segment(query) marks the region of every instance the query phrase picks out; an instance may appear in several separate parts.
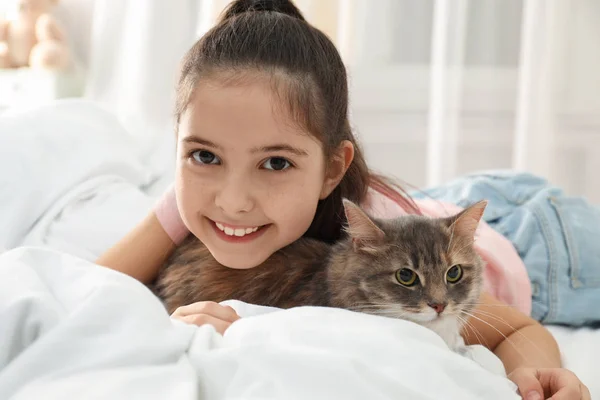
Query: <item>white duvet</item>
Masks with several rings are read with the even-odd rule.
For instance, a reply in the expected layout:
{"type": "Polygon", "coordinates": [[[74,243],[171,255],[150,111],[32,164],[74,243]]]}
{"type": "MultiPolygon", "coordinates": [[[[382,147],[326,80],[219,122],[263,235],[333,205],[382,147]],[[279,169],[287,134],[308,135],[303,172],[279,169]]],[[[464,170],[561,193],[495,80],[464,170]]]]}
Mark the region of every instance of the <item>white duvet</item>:
{"type": "MultiPolygon", "coordinates": [[[[171,320],[158,300],[141,284],[129,277],[65,254],[43,249],[21,248],[0,255],[0,400],[41,399],[298,399],[462,399],[517,399],[514,386],[503,376],[484,368],[471,359],[451,352],[436,334],[413,323],[340,310],[308,307],[282,311],[233,302],[243,318],[231,326],[223,337],[210,326],[196,327],[171,320]]],[[[494,359],[486,349],[473,355],[477,361],[493,366],[494,359]]]]}

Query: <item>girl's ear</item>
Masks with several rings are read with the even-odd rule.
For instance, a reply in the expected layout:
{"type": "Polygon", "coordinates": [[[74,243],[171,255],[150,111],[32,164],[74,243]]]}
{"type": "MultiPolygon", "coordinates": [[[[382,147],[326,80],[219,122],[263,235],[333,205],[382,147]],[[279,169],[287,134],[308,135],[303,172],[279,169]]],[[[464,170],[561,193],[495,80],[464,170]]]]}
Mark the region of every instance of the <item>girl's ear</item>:
{"type": "Polygon", "coordinates": [[[320,199],[324,199],[331,194],[331,192],[335,189],[342,179],[352,162],[354,157],[354,146],[350,141],[344,140],[340,145],[329,161],[326,167],[325,176],[322,189],[320,196],[320,199]]]}

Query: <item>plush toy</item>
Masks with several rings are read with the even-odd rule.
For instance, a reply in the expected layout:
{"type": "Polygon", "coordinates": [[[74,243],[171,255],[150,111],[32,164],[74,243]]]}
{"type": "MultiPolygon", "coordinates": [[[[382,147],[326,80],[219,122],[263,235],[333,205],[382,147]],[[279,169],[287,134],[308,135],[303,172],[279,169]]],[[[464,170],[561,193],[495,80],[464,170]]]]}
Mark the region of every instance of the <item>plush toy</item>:
{"type": "Polygon", "coordinates": [[[63,31],[58,22],[50,13],[59,0],[14,0],[16,8],[15,19],[8,21],[0,21],[0,68],[17,68],[29,66],[35,68],[63,70],[69,67],[71,62],[71,57],[63,31]]]}

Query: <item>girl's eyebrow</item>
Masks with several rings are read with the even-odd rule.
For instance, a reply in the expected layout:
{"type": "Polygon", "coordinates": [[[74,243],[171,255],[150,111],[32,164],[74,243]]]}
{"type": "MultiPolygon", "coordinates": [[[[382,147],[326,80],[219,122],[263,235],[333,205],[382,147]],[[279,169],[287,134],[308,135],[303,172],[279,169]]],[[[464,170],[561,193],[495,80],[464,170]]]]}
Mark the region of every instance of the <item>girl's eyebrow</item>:
{"type": "Polygon", "coordinates": [[[287,144],[274,144],[276,145],[263,146],[259,148],[254,148],[250,151],[253,153],[263,152],[261,153],[279,152],[281,151],[291,153],[298,156],[308,156],[308,152],[306,150],[294,147],[287,144]]]}
{"type": "Polygon", "coordinates": [[[216,149],[220,149],[222,148],[218,145],[208,140],[201,138],[197,136],[187,136],[182,139],[182,142],[187,143],[194,143],[202,145],[208,147],[216,149]]]}
{"type": "MultiPolygon", "coordinates": [[[[306,150],[299,148],[286,144],[276,144],[267,146],[257,147],[251,149],[251,153],[262,153],[283,152],[287,152],[293,154],[297,156],[308,156],[308,152],[306,150]]],[[[218,145],[210,141],[194,135],[190,136],[187,136],[182,139],[182,142],[187,143],[194,143],[214,149],[221,150],[221,146],[218,145]]]]}

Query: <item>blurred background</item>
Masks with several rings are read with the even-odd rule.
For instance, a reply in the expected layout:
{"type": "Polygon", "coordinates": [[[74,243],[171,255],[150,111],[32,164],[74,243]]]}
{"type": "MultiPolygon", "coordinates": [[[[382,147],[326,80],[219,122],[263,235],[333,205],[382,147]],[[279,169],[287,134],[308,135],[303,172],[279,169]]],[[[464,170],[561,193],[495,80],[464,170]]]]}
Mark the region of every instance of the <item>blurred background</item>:
{"type": "MultiPolygon", "coordinates": [[[[351,118],[373,168],[419,187],[439,184],[462,174],[485,169],[513,169],[529,171],[546,177],[573,195],[585,195],[593,202],[600,203],[600,44],[600,0],[295,0],[309,21],[326,32],[337,45],[349,69],[351,90],[351,118]]],[[[198,37],[211,27],[228,0],[60,0],[52,11],[64,29],[78,70],[70,77],[58,79],[49,71],[44,78],[29,71],[0,73],[0,109],[62,97],[80,96],[97,101],[117,116],[125,127],[135,136],[139,155],[170,172],[173,154],[172,120],[173,90],[179,59],[198,37]],[[35,79],[38,84],[27,87],[26,83],[35,79]]],[[[9,20],[19,14],[14,7],[23,0],[0,0],[1,13],[9,20]]]]}

